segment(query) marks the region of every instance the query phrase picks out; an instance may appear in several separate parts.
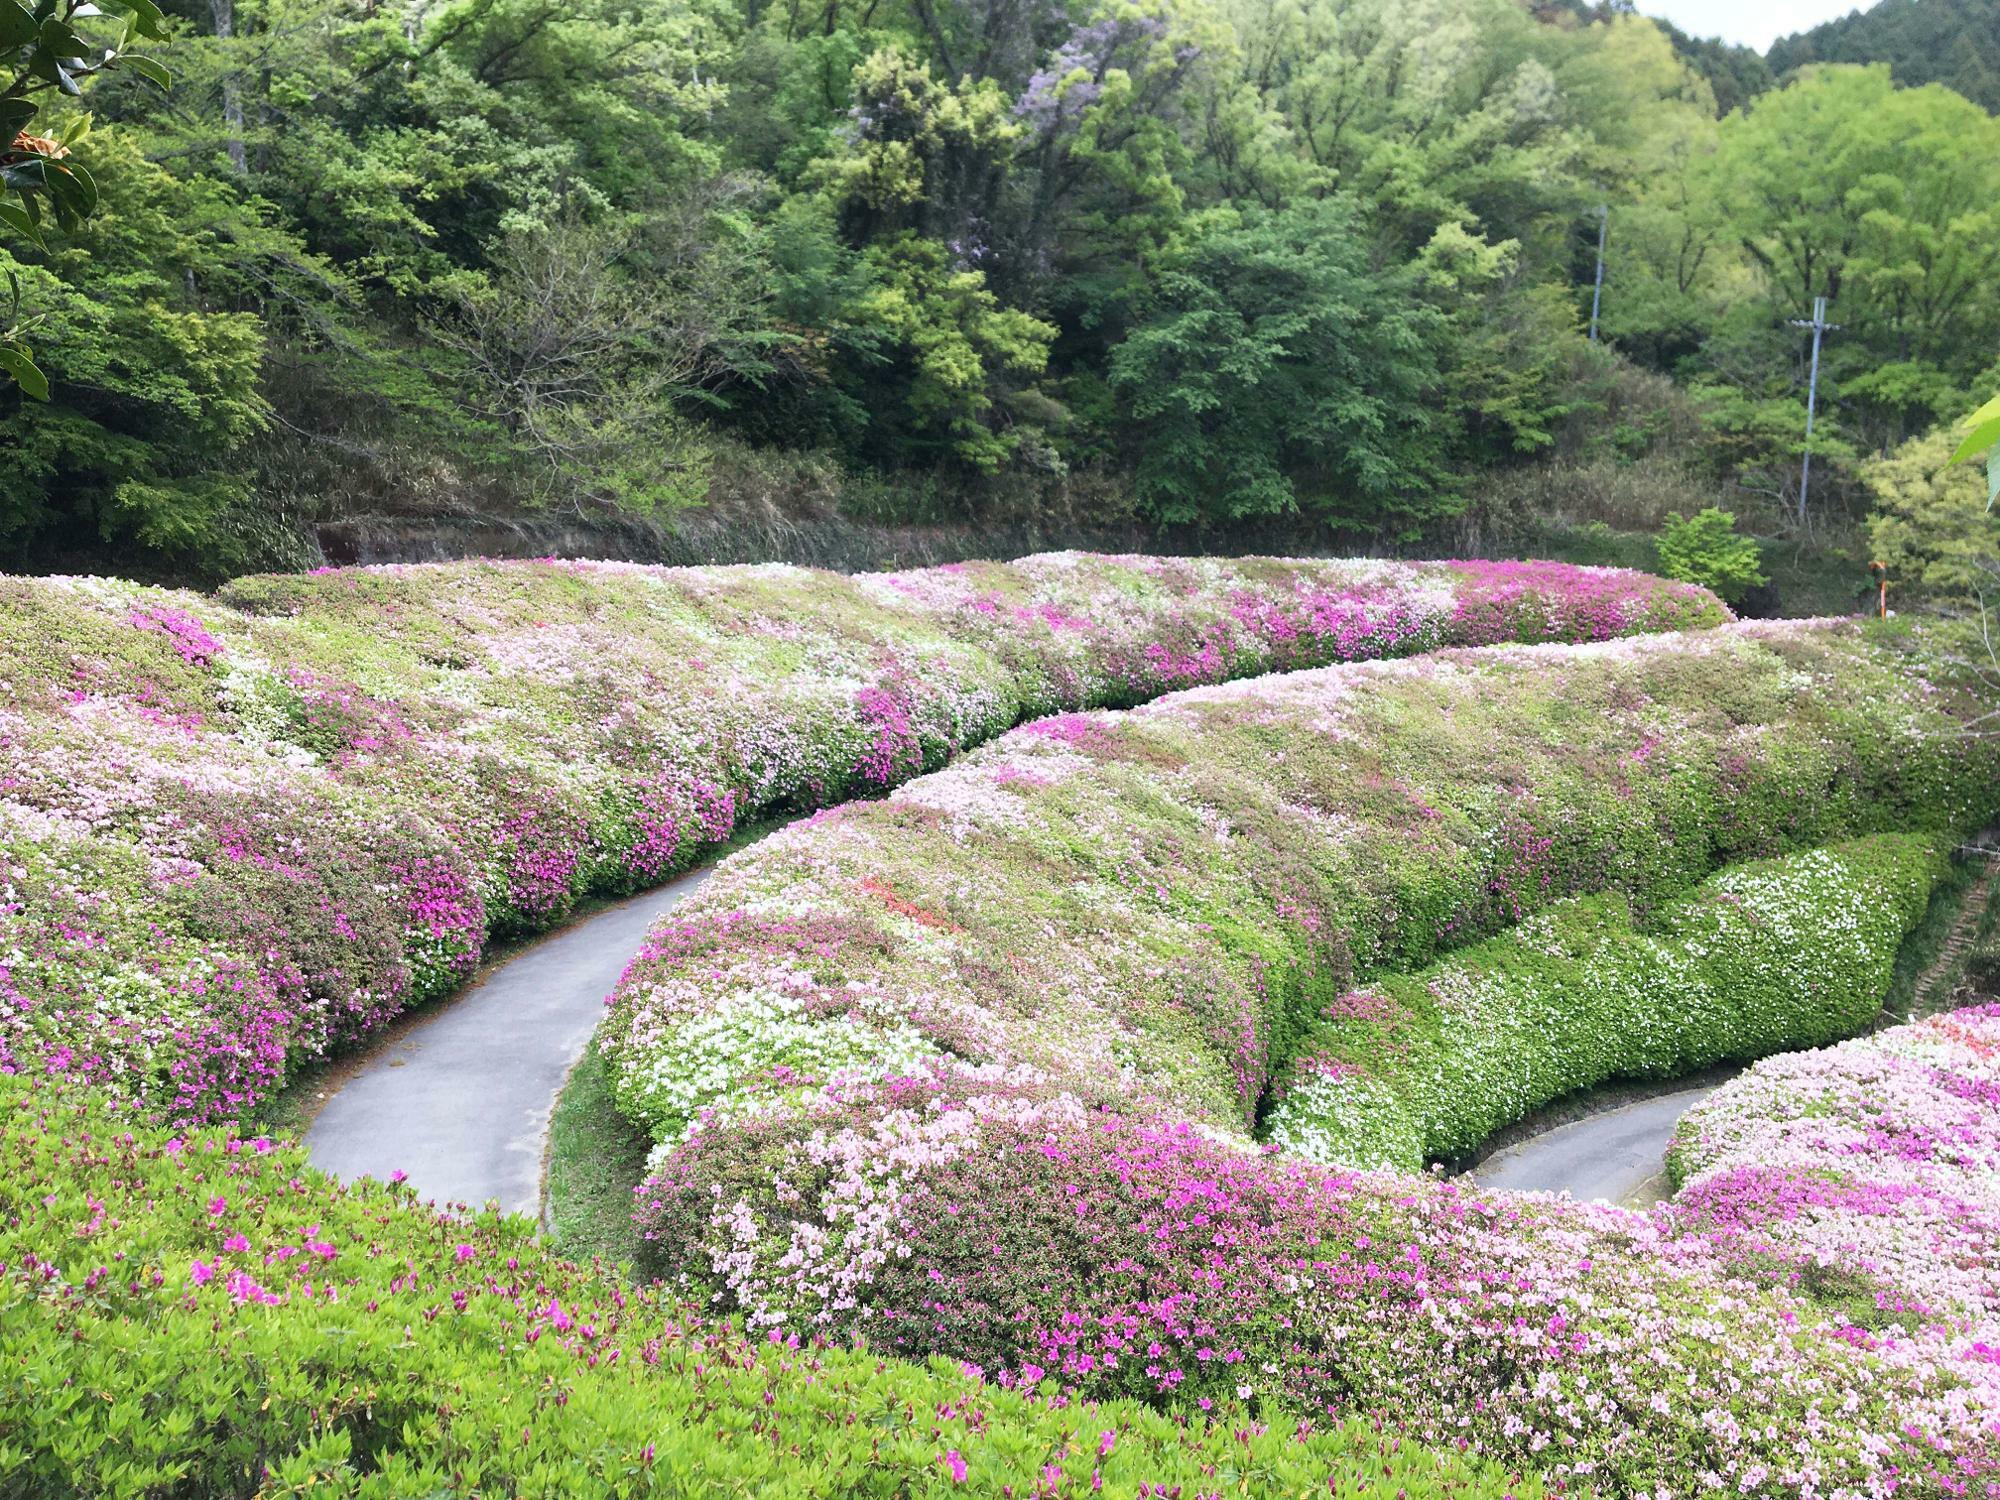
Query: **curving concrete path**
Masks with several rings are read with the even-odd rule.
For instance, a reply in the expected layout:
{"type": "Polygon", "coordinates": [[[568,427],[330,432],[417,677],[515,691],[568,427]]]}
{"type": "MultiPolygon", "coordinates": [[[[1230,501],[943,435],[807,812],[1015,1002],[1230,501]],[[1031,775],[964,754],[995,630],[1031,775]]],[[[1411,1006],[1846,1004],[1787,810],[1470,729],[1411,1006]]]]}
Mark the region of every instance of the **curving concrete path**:
{"type": "Polygon", "coordinates": [[[544,1149],[554,1103],[565,1079],[599,1024],[607,998],[656,917],[703,885],[712,869],[702,868],[555,932],[482,975],[468,988],[384,1043],[326,1102],[303,1136],[314,1164],[348,1181],[365,1174],[384,1180],[400,1169],[422,1197],[479,1206],[492,1199],[504,1210],[540,1217],[544,1149]]]}
{"type": "Polygon", "coordinates": [[[1520,1191],[1567,1192],[1579,1200],[1642,1208],[1667,1196],[1664,1156],[1680,1117],[1714,1090],[1713,1085],[1677,1091],[1630,1103],[1557,1126],[1495,1153],[1468,1174],[1479,1186],[1520,1191]]]}

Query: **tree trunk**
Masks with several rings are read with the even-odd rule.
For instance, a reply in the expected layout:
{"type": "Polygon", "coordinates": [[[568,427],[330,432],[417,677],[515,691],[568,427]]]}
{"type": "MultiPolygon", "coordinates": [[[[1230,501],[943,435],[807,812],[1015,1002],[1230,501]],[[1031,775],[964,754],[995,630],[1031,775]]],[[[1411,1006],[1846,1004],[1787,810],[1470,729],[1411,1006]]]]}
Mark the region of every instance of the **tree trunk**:
{"type": "MultiPolygon", "coordinates": [[[[225,149],[233,169],[240,175],[247,171],[247,162],[244,139],[244,113],[238,84],[231,59],[225,54],[225,69],[222,93],[223,116],[226,129],[225,149]]],[[[210,0],[214,36],[225,42],[234,36],[234,0],[210,0]]]]}

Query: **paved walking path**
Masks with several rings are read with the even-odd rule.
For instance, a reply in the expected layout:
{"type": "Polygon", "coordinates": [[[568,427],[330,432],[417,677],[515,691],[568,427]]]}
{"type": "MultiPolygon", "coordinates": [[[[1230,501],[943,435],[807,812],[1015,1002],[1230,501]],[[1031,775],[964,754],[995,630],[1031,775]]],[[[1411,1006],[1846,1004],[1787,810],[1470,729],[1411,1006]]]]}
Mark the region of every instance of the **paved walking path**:
{"type": "Polygon", "coordinates": [[[1639,1208],[1660,1200],[1668,1194],[1663,1157],[1680,1118],[1713,1090],[1703,1086],[1644,1099],[1553,1128],[1494,1154],[1470,1174],[1480,1186],[1525,1191],[1567,1191],[1578,1199],[1639,1208]]]}
{"type": "MultiPolygon", "coordinates": [[[[710,872],[704,868],[561,930],[492,970],[475,985],[387,1043],[332,1095],[304,1135],[315,1164],[345,1179],[403,1171],[421,1196],[479,1206],[493,1198],[506,1210],[539,1216],[545,1143],[556,1096],[603,1016],[603,1003],[656,917],[702,885],[710,872]]],[[[1482,1186],[1527,1191],[1567,1191],[1578,1199],[1641,1207],[1665,1197],[1664,1154],[1679,1119],[1713,1089],[1701,1086],[1645,1099],[1561,1125],[1498,1152],[1469,1174],[1482,1186]]],[[[1950,958],[1947,952],[1918,987],[1921,1000],[1950,958]]],[[[1983,873],[1975,894],[1982,898],[1991,873],[1983,873]]]]}
{"type": "Polygon", "coordinates": [[[303,1136],[314,1164],[348,1181],[365,1174],[384,1180],[400,1169],[421,1197],[480,1206],[492,1198],[504,1209],[539,1217],[545,1142],[556,1096],[604,1015],[604,1002],[656,917],[701,886],[711,872],[703,868],[560,930],[490,971],[475,984],[381,1047],[326,1103],[303,1136]]]}

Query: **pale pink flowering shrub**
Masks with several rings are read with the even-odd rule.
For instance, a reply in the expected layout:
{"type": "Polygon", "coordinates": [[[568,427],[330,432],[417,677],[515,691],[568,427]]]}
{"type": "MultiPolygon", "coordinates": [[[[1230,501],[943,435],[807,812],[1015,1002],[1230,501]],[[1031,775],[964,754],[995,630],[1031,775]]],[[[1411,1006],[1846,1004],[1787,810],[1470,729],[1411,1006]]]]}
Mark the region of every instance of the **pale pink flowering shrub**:
{"type": "MultiPolygon", "coordinates": [[[[296,1059],[324,1054],[465,978],[490,937],[557,922],[587,893],[620,894],[664,879],[728,838],[741,822],[882,791],[1035,713],[1138,701],[1187,683],[1351,657],[1406,653],[1453,640],[1456,599],[1469,580],[1444,565],[1061,556],[853,579],[783,567],[672,569],[556,561],[351,570],[239,580],[210,598],[95,579],[0,579],[0,1016],[0,1069],[66,1072],[185,1120],[234,1116],[271,1095],[296,1059]]],[[[1574,569],[1547,572],[1541,588],[1620,595],[1630,630],[1716,624],[1728,613],[1710,594],[1637,574],[1574,569]]],[[[1561,607],[1525,594],[1505,607],[1526,620],[1561,607]]]]}
{"type": "MultiPolygon", "coordinates": [[[[1268,1399],[1317,1411],[1389,1413],[1427,1441],[1459,1442],[1621,1492],[1873,1495],[1985,1484],[1993,1406],[1950,1360],[1875,1358],[1813,1286],[1760,1274],[1754,1257],[1668,1218],[1479,1196],[1422,1179],[1318,1168],[1258,1144],[1273,1084],[1329,1007],[1351,1023],[1394,1023],[1366,984],[1511,924],[1527,946],[1559,940],[1533,923],[1582,893],[1661,907],[1728,865],[1792,850],[1791,858],[1725,875],[1667,925],[1757,984],[1762,1046],[1815,1026],[1852,1024],[1853,999],[1898,941],[1937,869],[1929,840],[1993,816],[2000,749],[1954,731],[1979,701],[1929,681],[1849,626],[1749,626],[1672,639],[1451,653],[1196,689],[1126,713],[1068,716],[1025,727],[878,802],[823,814],[730,861],[659,929],[626,974],[601,1039],[622,1105],[661,1143],[636,1208],[664,1271],[758,1324],[969,1361],[995,1380],[1184,1402],[1268,1399]],[[1815,986],[1809,896],[1851,859],[1877,883],[1861,911],[1832,903],[1864,951],[1836,993],[1815,986]],[[1815,846],[1887,828],[1899,833],[1844,853],[1815,846]]],[[[1658,1057],[1711,1044],[1690,1030],[1721,1012],[1677,1005],[1648,1018],[1658,1057]]],[[[1542,997],[1552,1058],[1563,1050],[1561,986],[1542,997]]]]}

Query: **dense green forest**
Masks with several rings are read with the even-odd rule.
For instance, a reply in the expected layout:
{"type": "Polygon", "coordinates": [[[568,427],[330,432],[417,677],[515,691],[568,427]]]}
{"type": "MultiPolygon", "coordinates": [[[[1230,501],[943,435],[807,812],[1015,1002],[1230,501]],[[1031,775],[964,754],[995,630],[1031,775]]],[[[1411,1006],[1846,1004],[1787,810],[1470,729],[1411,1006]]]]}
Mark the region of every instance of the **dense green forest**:
{"type": "Polygon", "coordinates": [[[1776,42],[1768,56],[1768,68],[1779,77],[1812,63],[1888,63],[1897,82],[1907,85],[1940,82],[1990,110],[2000,109],[2000,0],[1880,0],[1879,4],[1776,42]]]}
{"type": "Polygon", "coordinates": [[[313,561],[311,525],[354,515],[669,515],[695,504],[834,502],[867,521],[1179,528],[1212,538],[1278,523],[1339,546],[1469,545],[1539,518],[1637,531],[1718,504],[1762,536],[1840,538],[1889,516],[1950,510],[1959,533],[1982,534],[1971,470],[1936,478],[1948,427],[2000,385],[2000,123],[1992,117],[1995,0],[1899,0],[1756,54],[1683,37],[1617,5],[1437,0],[172,0],[154,26],[147,0],[104,5],[161,36],[102,68],[93,6],[71,18],[87,45],[49,44],[75,0],[0,4],[22,74],[4,104],[41,108],[7,153],[0,267],[17,289],[5,359],[39,365],[49,389],[0,391],[0,553],[197,576],[313,561]],[[1809,336],[1791,323],[1830,299],[1809,499],[1800,496],[1809,336]],[[1600,227],[1605,245],[1598,338],[1590,330],[1600,227]]]}

